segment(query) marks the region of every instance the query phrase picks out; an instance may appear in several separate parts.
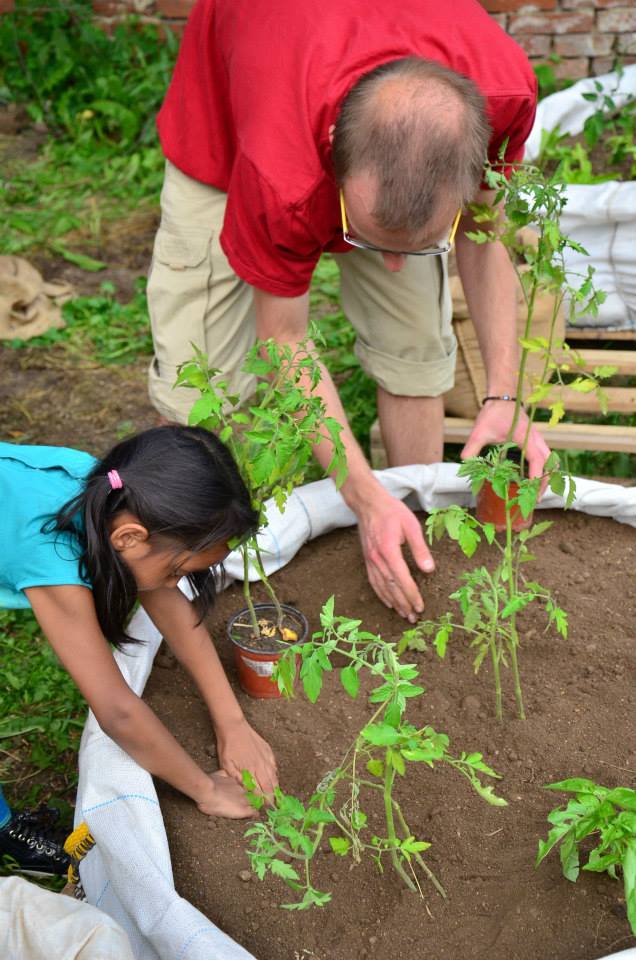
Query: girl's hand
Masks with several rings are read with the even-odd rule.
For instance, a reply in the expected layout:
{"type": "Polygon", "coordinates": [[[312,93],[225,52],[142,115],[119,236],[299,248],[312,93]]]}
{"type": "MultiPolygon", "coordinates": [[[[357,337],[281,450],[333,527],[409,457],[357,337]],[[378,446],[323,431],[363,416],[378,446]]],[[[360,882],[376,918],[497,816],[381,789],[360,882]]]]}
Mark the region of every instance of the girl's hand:
{"type": "Polygon", "coordinates": [[[254,808],[250,805],[246,798],[244,789],[236,783],[234,779],[228,776],[224,770],[219,770],[209,776],[210,787],[203,797],[197,800],[198,809],[203,813],[209,816],[216,816],[237,819],[247,818],[256,814],[254,808]]]}
{"type": "Polygon", "coordinates": [[[275,758],[269,745],[249,724],[244,717],[229,725],[217,726],[217,749],[219,762],[224,771],[238,783],[242,785],[242,770],[247,769],[252,774],[263,794],[268,798],[272,797],[274,789],[278,784],[278,776],[275,758]]]}

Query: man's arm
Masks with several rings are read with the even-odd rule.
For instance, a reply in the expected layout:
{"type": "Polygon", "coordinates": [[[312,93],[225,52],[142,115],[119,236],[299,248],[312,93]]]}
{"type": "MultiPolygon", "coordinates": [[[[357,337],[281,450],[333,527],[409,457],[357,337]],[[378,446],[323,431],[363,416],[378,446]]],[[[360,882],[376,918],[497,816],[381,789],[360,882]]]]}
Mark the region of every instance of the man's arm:
{"type": "MultiPolygon", "coordinates": [[[[317,391],[325,403],[327,415],[337,420],[343,427],[341,438],[346,452],[348,476],[341,489],[344,500],[357,516],[362,547],[370,583],[381,600],[414,623],[423,609],[422,597],[402,555],[401,545],[408,544],[417,566],[427,573],[434,569],[433,560],[424,540],[420,525],[413,513],[401,502],[386,492],[374,475],[349,426],[335,386],[327,370],[322,367],[322,378],[317,391]]],[[[296,344],[307,334],[309,294],[294,298],[281,298],[254,288],[258,339],[272,338],[280,343],[296,344]]],[[[315,454],[319,463],[326,469],[331,459],[332,453],[330,441],[324,441],[316,447],[315,454]]]]}
{"type": "MultiPolygon", "coordinates": [[[[498,396],[506,394],[514,396],[517,388],[519,353],[517,327],[517,278],[505,247],[499,242],[478,245],[465,236],[465,232],[480,229],[468,212],[462,218],[456,241],[456,259],[470,314],[476,329],[487,376],[487,395],[498,396]]],[[[477,455],[484,445],[505,441],[512,419],[515,405],[509,401],[488,401],[481,410],[462,453],[463,459],[477,455]]],[[[534,426],[530,432],[527,448],[530,477],[540,476],[549,453],[549,449],[538,430],[534,426]]],[[[522,446],[526,433],[527,416],[522,412],[514,434],[514,441],[522,446]]],[[[481,204],[493,202],[493,192],[481,191],[475,202],[481,204]]]]}

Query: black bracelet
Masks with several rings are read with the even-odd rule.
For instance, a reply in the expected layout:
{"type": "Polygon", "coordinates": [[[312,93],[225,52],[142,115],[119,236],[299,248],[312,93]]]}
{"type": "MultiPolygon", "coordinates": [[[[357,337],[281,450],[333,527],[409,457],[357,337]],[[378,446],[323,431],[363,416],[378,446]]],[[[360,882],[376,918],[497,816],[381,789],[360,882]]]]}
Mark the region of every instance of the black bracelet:
{"type": "Polygon", "coordinates": [[[487,396],[481,400],[482,406],[488,401],[492,400],[496,400],[509,401],[516,402],[517,397],[506,394],[498,396],[487,396]]]}

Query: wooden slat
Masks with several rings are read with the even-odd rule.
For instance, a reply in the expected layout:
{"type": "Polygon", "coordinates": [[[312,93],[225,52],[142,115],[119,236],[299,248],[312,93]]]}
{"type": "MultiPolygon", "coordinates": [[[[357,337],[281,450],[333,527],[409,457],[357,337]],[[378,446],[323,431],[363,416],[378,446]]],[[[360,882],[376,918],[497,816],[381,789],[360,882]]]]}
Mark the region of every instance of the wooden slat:
{"type": "MultiPolygon", "coordinates": [[[[551,428],[547,424],[539,423],[536,425],[550,446],[555,449],[601,450],[636,454],[636,427],[626,427],[602,424],[602,425],[563,423],[551,428]]],[[[474,420],[461,418],[445,417],[445,443],[465,443],[474,425],[474,420]]]]}
{"type": "MultiPolygon", "coordinates": [[[[536,405],[544,409],[548,407],[558,399],[564,404],[565,409],[569,412],[586,413],[602,415],[598,400],[594,393],[581,393],[565,388],[554,392],[554,396],[550,396],[536,405]]],[[[603,391],[606,396],[608,412],[621,413],[625,414],[636,413],[636,387],[602,387],[603,391]]]]}
{"type": "MultiPolygon", "coordinates": [[[[581,369],[591,373],[595,367],[608,365],[616,367],[616,375],[636,375],[636,350],[620,350],[582,349],[576,351],[580,359],[584,361],[584,367],[578,368],[573,365],[573,369],[581,369]]],[[[567,362],[569,358],[565,354],[559,358],[562,362],[567,362]]]]}
{"type": "Polygon", "coordinates": [[[566,329],[566,338],[568,341],[583,340],[636,340],[636,330],[612,330],[608,328],[599,328],[568,326],[566,329]]]}

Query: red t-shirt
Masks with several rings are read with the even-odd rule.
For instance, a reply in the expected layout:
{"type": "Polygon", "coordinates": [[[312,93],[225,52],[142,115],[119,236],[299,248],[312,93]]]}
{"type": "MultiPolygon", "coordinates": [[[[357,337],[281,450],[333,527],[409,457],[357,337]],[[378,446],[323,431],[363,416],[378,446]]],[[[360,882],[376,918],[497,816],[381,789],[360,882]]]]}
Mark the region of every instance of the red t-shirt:
{"type": "Polygon", "coordinates": [[[280,296],[299,296],[307,290],[315,266],[323,250],[343,252],[350,248],[344,243],[328,133],[346,93],[364,73],[389,60],[415,55],[434,60],[472,79],[487,99],[491,130],[490,158],[496,162],[502,141],[510,137],[506,157],[510,162],[520,159],[534,119],[537,85],[525,53],[474,0],[360,0],[198,0],[189,18],[172,80],[157,122],[165,156],[186,175],[227,192],[228,197],[221,244],[235,272],[253,286],[280,296]]]}

